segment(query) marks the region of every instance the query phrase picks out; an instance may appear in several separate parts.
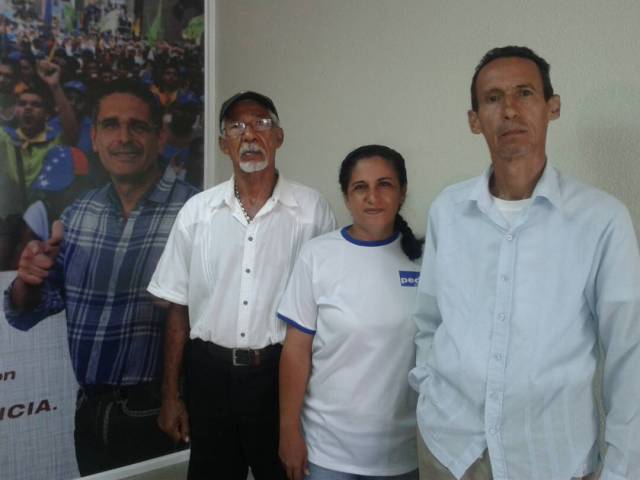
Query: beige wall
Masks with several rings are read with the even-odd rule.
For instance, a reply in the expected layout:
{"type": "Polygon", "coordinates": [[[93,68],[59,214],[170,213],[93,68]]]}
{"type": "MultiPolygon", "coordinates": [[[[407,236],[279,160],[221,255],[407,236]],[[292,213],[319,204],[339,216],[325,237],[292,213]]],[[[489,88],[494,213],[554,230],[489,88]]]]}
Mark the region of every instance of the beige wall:
{"type": "MultiPolygon", "coordinates": [[[[325,194],[336,210],[341,224],[349,221],[337,185],[337,169],[342,158],[351,149],[365,143],[384,143],[400,151],[409,162],[409,194],[404,213],[419,233],[424,233],[426,210],[436,194],[448,184],[478,174],[489,162],[483,139],[470,133],[465,119],[469,105],[469,82],[475,65],[489,48],[509,44],[528,45],[550,62],[553,85],[563,100],[561,117],[551,125],[547,151],[550,161],[561,169],[616,195],[630,208],[637,229],[640,225],[640,62],[640,2],[633,0],[540,0],[536,1],[454,0],[218,0],[210,18],[215,29],[209,40],[215,49],[215,75],[210,84],[217,111],[221,100],[241,89],[254,89],[267,94],[275,100],[285,131],[285,142],[276,159],[282,174],[315,187],[325,194]]],[[[216,138],[209,138],[209,180],[219,182],[231,175],[228,160],[217,151],[216,138]]]]}

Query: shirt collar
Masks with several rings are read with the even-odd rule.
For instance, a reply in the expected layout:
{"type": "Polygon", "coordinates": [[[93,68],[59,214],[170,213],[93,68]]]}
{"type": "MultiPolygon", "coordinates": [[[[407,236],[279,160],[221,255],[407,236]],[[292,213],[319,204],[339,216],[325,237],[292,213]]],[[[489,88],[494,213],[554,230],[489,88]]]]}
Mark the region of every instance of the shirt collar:
{"type": "MultiPolygon", "coordinates": [[[[169,165],[165,170],[164,173],[160,179],[151,190],[147,197],[147,200],[160,204],[168,201],[172,188],[177,180],[177,176],[173,168],[169,165]]],[[[157,160],[161,165],[160,159],[157,160]]]]}
{"type": "MultiPolygon", "coordinates": [[[[271,196],[272,199],[290,207],[297,207],[298,203],[293,193],[293,185],[280,174],[273,192],[271,196]]],[[[211,207],[215,208],[219,207],[225,203],[228,207],[232,207],[236,200],[235,197],[235,177],[232,175],[231,179],[225,184],[218,194],[211,199],[211,207]]]]}
{"type": "Polygon", "coordinates": [[[293,193],[293,186],[280,175],[279,177],[272,196],[273,199],[287,206],[295,208],[299,205],[293,193]]]}
{"type": "Polygon", "coordinates": [[[532,197],[534,199],[538,197],[546,198],[552,206],[562,211],[562,200],[560,182],[560,175],[558,171],[547,162],[545,169],[534,190],[532,197]]]}
{"type": "Polygon", "coordinates": [[[12,132],[8,132],[13,138],[21,147],[23,149],[27,149],[29,146],[34,145],[46,143],[54,139],[55,135],[52,129],[46,128],[34,137],[28,137],[19,127],[12,132]]]}
{"type": "MultiPolygon", "coordinates": [[[[547,199],[551,205],[558,209],[562,208],[559,172],[547,162],[543,172],[535,187],[531,197],[533,201],[538,197],[547,199]]],[[[489,181],[493,172],[493,166],[488,166],[483,172],[472,189],[467,200],[477,203],[478,207],[481,211],[487,212],[493,203],[489,187],[489,181]]]]}
{"type": "Polygon", "coordinates": [[[489,211],[492,201],[489,189],[489,181],[494,168],[490,165],[482,173],[471,191],[467,200],[471,202],[475,202],[480,210],[484,212],[489,211]]]}

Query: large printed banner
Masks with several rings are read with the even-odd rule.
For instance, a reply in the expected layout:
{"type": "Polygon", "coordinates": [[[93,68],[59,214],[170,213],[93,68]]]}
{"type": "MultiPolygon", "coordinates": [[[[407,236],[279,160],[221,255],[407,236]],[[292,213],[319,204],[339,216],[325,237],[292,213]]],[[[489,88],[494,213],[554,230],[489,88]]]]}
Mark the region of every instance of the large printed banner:
{"type": "MultiPolygon", "coordinates": [[[[66,479],[78,477],[74,448],[73,432],[77,385],[72,369],[69,356],[65,315],[61,313],[44,320],[31,330],[24,332],[11,327],[6,321],[3,308],[0,304],[0,446],[0,479],[22,480],[29,479],[66,479]]],[[[3,292],[15,277],[15,271],[0,272],[0,288],[3,292]]]]}
{"type": "Polygon", "coordinates": [[[204,185],[204,26],[205,4],[203,0],[0,0],[0,293],[10,285],[25,245],[32,240],[46,241],[55,235],[51,224],[75,201],[90,190],[108,193],[96,196],[102,207],[94,211],[109,212],[108,230],[95,229],[92,215],[67,217],[67,229],[74,219],[86,231],[96,232],[67,270],[59,269],[66,289],[71,278],[86,266],[82,259],[114,257],[93,268],[96,273],[108,269],[123,282],[103,282],[99,275],[86,275],[78,290],[100,298],[123,298],[131,292],[142,292],[108,304],[129,307],[124,314],[87,309],[67,318],[64,310],[23,332],[9,325],[0,301],[0,480],[70,479],[123,466],[158,457],[178,448],[158,429],[156,421],[161,376],[162,354],[162,333],[164,321],[164,311],[148,299],[145,290],[174,219],[182,203],[204,185]],[[118,109],[113,118],[127,126],[127,154],[135,158],[136,179],[150,173],[144,162],[148,155],[158,155],[153,171],[161,175],[154,189],[135,206],[149,215],[134,215],[117,224],[121,210],[105,208],[122,201],[113,199],[108,183],[117,182],[118,172],[109,162],[114,140],[112,127],[93,125],[93,107],[105,108],[98,94],[115,81],[136,83],[139,101],[132,106],[120,97],[110,99],[110,107],[118,109]],[[133,352],[119,366],[106,354],[100,372],[89,379],[82,373],[91,360],[75,355],[78,378],[86,384],[79,404],[80,432],[84,432],[77,464],[74,434],[78,385],[71,361],[67,325],[82,325],[82,338],[94,336],[90,358],[100,357],[104,336],[92,328],[97,318],[109,319],[105,328],[119,340],[108,345],[114,350],[133,352]],[[120,255],[136,256],[147,259],[136,264],[136,274],[130,274],[131,263],[119,261],[120,255]],[[154,442],[137,442],[137,436],[149,440],[145,427],[159,435],[154,442]],[[125,438],[141,448],[114,448],[125,438]],[[86,437],[109,443],[96,448],[86,437]],[[154,101],[162,108],[157,117],[152,116],[154,101]],[[118,249],[104,239],[118,239],[118,249]],[[126,116],[137,119],[138,129],[126,116]]]}

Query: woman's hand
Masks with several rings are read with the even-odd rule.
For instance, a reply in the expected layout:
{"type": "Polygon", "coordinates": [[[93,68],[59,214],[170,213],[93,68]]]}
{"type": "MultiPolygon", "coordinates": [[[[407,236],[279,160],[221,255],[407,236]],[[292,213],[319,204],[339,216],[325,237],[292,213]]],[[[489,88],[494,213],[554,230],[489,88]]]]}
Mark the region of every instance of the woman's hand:
{"type": "Polygon", "coordinates": [[[280,360],[280,372],[279,376],[280,388],[280,431],[279,456],[289,480],[303,480],[309,473],[308,469],[307,450],[300,423],[300,415],[311,367],[311,357],[313,336],[289,325],[280,360]]]}
{"type": "Polygon", "coordinates": [[[307,455],[307,447],[299,428],[294,427],[290,429],[281,429],[279,447],[279,456],[289,480],[304,480],[305,476],[309,474],[307,455]]]}

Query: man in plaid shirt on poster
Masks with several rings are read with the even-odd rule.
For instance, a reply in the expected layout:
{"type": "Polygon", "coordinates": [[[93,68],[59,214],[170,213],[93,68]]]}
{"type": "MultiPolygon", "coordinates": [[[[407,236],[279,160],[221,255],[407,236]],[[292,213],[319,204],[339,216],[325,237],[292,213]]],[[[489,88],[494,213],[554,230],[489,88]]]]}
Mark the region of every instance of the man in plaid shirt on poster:
{"type": "Polygon", "coordinates": [[[155,304],[146,289],[163,249],[176,215],[186,200],[197,190],[177,178],[171,168],[163,172],[158,153],[161,143],[161,109],[155,98],[144,85],[129,81],[115,81],[105,87],[97,99],[92,130],[93,146],[112,181],[100,189],[90,191],[64,211],[59,222],[55,221],[49,241],[31,241],[22,252],[17,277],[5,295],[5,308],[8,321],[16,328],[27,330],[54,313],[66,310],[69,344],[73,367],[80,387],[77,403],[75,432],[76,454],[81,475],[86,475],[165,454],[175,449],[174,443],[157,426],[156,419],[159,409],[165,310],[155,304]]]}

